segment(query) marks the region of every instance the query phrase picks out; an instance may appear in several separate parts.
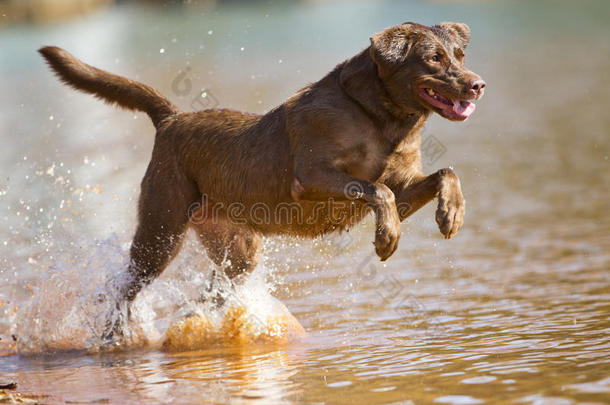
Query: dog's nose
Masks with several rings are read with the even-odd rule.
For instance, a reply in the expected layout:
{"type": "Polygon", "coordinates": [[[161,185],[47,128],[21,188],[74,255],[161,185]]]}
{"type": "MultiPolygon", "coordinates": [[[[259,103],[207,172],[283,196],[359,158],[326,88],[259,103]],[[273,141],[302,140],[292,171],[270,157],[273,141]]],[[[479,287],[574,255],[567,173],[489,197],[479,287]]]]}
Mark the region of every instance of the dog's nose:
{"type": "Polygon", "coordinates": [[[486,84],[484,80],[480,79],[478,79],[471,83],[471,89],[477,92],[478,92],[484,88],[485,88],[486,84]]]}
{"type": "Polygon", "coordinates": [[[482,95],[483,91],[486,86],[486,84],[484,80],[480,78],[478,78],[470,81],[467,87],[469,91],[471,91],[475,96],[479,97],[482,95]]]}

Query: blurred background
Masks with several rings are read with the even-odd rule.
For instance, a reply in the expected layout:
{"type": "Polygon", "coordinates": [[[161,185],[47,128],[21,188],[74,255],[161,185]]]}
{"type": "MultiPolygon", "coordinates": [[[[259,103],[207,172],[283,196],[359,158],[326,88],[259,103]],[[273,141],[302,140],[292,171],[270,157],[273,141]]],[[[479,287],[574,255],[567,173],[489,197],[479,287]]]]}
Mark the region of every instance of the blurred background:
{"type": "MultiPolygon", "coordinates": [[[[222,106],[263,114],[368,45],[371,34],[408,20],[430,25],[443,21],[467,22],[473,32],[465,63],[488,82],[485,96],[468,122],[457,124],[432,116],[423,132],[425,173],[452,165],[460,177],[468,205],[464,229],[450,241],[443,240],[434,221],[434,203],[405,222],[399,251],[383,266],[372,258],[372,221],[366,221],[345,236],[331,236],[315,241],[276,239],[265,241],[265,260],[258,271],[269,273],[269,286],[311,333],[306,343],[271,350],[232,352],[216,350],[176,357],[154,353],[97,358],[59,357],[42,361],[20,356],[0,357],[0,374],[18,381],[25,391],[46,392],[68,400],[108,399],[112,402],[231,402],[388,403],[402,401],[468,404],[487,402],[565,403],[610,401],[610,209],[610,97],[610,3],[606,1],[398,0],[236,1],[0,0],[0,342],[11,341],[11,335],[33,333],[31,302],[52,304],[66,295],[62,286],[46,282],[72,266],[90,274],[121,263],[134,231],[139,183],[151,154],[154,129],[147,116],[115,109],[58,83],[35,50],[44,45],[61,46],[87,63],[152,85],[186,111],[222,106]]],[[[190,276],[212,266],[192,242],[146,296],[164,303],[161,292],[168,286],[183,288],[190,276]]]]}

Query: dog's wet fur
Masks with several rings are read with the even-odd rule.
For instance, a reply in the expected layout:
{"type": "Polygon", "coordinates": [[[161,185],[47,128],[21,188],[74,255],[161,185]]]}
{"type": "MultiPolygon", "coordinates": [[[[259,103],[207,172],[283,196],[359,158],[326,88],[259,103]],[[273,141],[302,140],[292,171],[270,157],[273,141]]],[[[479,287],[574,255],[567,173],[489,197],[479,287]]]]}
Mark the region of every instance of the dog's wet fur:
{"type": "Polygon", "coordinates": [[[188,227],[195,228],[210,258],[218,265],[224,264],[226,275],[237,283],[257,266],[262,236],[280,234],[313,237],[352,226],[372,211],[376,217],[375,250],[382,261],[388,259],[397,248],[400,232],[400,222],[437,196],[436,220],[443,235],[450,239],[462,226],[465,207],[459,180],[453,170],[446,168],[427,176],[422,174],[420,159],[420,132],[430,114],[435,112],[450,120],[465,120],[475,107],[470,101],[481,98],[485,84],[479,76],[464,67],[464,52],[470,38],[470,29],[462,23],[442,23],[432,27],[405,22],[373,35],[367,48],[339,65],[319,81],[304,88],[278,107],[263,115],[245,113],[228,109],[213,109],[196,112],[183,112],[151,87],[89,66],[58,47],[43,47],[39,51],[62,81],[73,87],[125,108],[147,112],[157,130],[151,161],[142,181],[138,210],[138,226],[131,247],[127,281],[121,292],[126,301],[131,302],[140,290],[158,276],[178,251],[188,227]],[[257,207],[265,207],[270,212],[277,212],[284,205],[291,207],[291,214],[261,218],[257,207]]]}

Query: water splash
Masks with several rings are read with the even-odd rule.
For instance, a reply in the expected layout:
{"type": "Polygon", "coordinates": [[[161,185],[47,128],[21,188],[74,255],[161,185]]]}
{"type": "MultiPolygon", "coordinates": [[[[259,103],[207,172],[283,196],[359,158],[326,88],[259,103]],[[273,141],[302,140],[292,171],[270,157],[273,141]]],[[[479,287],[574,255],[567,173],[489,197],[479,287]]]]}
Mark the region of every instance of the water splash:
{"type": "Polygon", "coordinates": [[[117,307],[119,286],[125,282],[127,264],[129,259],[128,246],[122,245],[117,236],[101,241],[90,241],[83,238],[60,256],[55,258],[52,266],[39,281],[31,298],[17,315],[17,352],[30,354],[77,350],[93,352],[111,350],[124,350],[137,347],[163,348],[171,351],[202,348],[210,344],[237,343],[276,342],[304,336],[304,330],[283,304],[272,296],[273,283],[269,281],[270,271],[261,264],[244,284],[232,287],[224,275],[212,277],[213,273],[224,274],[210,262],[201,260],[203,251],[191,251],[181,255],[160,278],[141,291],[130,307],[129,322],[122,326],[122,336],[111,343],[101,338],[111,323],[119,316],[127,318],[125,306],[119,311],[117,307]]]}
{"type": "Polygon", "coordinates": [[[119,239],[115,236],[103,241],[87,241],[83,239],[72,249],[62,252],[34,288],[33,295],[18,314],[16,333],[18,337],[17,348],[20,353],[35,353],[64,350],[90,350],[102,343],[100,339],[106,320],[110,317],[115,306],[113,302],[116,289],[115,285],[119,282],[127,263],[128,257],[127,251],[122,248],[119,239]]]}
{"type": "Polygon", "coordinates": [[[240,345],[256,343],[284,343],[292,339],[304,337],[306,334],[303,328],[282,303],[269,294],[265,289],[259,288],[260,284],[256,277],[252,277],[244,284],[235,288],[223,288],[215,293],[212,291],[210,295],[212,299],[190,306],[190,312],[169,327],[166,332],[162,347],[165,351],[178,351],[204,349],[212,345],[235,344],[240,345]],[[223,302],[222,306],[218,307],[216,296],[223,302]]]}

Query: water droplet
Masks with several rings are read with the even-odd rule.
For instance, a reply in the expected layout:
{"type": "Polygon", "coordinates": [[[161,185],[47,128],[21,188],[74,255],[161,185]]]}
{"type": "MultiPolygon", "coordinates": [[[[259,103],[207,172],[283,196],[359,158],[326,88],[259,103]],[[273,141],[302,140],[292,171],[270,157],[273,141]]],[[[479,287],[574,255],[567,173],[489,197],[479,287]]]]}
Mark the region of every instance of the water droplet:
{"type": "Polygon", "coordinates": [[[209,30],[208,33],[208,35],[212,35],[213,34],[213,30],[209,30]]]}
{"type": "Polygon", "coordinates": [[[166,51],[164,50],[166,49],[162,48],[158,51],[162,54],[166,51]]]}

